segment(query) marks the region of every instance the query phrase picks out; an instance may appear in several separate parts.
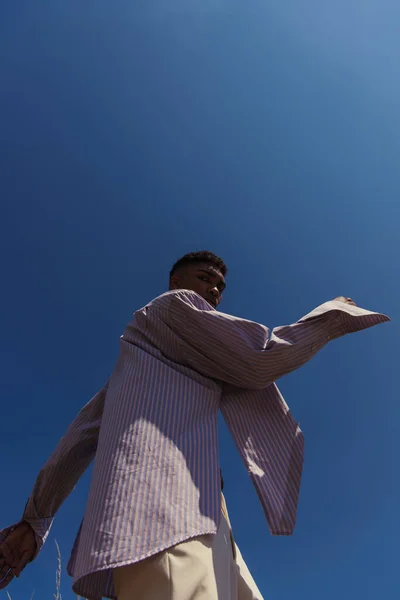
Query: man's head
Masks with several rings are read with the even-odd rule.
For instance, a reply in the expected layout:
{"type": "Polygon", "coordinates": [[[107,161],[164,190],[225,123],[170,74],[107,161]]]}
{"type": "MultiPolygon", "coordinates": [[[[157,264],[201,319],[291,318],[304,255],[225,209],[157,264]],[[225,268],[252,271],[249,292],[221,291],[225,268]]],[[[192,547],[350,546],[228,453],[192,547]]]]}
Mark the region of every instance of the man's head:
{"type": "Polygon", "coordinates": [[[227,272],[227,268],[223,260],[211,252],[205,251],[200,251],[187,254],[178,260],[173,266],[170,272],[169,289],[184,289],[191,290],[197,293],[216,308],[222,299],[222,293],[225,288],[225,276],[227,272]]]}

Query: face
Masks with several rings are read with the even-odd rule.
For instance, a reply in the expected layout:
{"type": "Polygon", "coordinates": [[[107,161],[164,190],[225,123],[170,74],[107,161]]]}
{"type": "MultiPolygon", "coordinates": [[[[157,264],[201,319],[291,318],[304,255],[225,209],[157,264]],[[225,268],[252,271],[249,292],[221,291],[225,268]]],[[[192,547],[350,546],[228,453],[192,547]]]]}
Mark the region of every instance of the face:
{"type": "Polygon", "coordinates": [[[216,308],[222,299],[222,293],[226,286],[224,277],[220,271],[211,265],[207,264],[199,263],[180,268],[171,278],[170,283],[170,289],[184,289],[191,290],[197,293],[216,308]]]}

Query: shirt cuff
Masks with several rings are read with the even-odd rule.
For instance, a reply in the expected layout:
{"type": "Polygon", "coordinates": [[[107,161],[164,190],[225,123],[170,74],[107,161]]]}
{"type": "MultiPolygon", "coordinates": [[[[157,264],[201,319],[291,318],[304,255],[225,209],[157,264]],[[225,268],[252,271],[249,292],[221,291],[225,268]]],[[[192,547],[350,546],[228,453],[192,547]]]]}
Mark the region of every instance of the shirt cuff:
{"type": "Polygon", "coordinates": [[[298,321],[301,323],[319,318],[326,320],[325,323],[329,339],[331,340],[346,334],[356,332],[391,320],[385,315],[369,311],[343,302],[334,300],[321,305],[298,321]]]}
{"type": "Polygon", "coordinates": [[[39,517],[36,510],[33,499],[29,499],[26,506],[22,519],[23,522],[27,522],[32,528],[35,534],[36,542],[37,545],[35,553],[32,560],[37,557],[45,542],[49,534],[54,518],[55,517],[39,517]]]}

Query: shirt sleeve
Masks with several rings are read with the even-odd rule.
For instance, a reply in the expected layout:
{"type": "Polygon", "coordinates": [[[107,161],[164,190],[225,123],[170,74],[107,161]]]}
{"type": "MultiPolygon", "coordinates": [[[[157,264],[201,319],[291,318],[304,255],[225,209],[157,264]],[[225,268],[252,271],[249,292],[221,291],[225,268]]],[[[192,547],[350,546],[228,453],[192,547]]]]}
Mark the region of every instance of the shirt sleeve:
{"type": "MultiPolygon", "coordinates": [[[[57,445],[54,451],[41,470],[36,480],[30,497],[26,505],[22,520],[28,522],[36,533],[37,549],[35,556],[39,553],[49,533],[55,515],[58,509],[74,488],[78,481],[93,459],[96,452],[105,398],[109,382],[83,407],[69,427],[66,433],[57,445]]],[[[7,530],[0,533],[0,539],[5,537],[7,530]]]]}
{"type": "Polygon", "coordinates": [[[281,377],[302,366],[330,341],[351,332],[358,331],[389,320],[386,316],[336,301],[327,302],[293,324],[275,328],[271,331],[266,327],[257,323],[218,312],[195,292],[180,290],[159,297],[147,308],[156,310],[159,318],[163,321],[165,334],[158,337],[162,352],[177,362],[191,367],[206,376],[239,387],[251,389],[263,389],[281,377]]]}

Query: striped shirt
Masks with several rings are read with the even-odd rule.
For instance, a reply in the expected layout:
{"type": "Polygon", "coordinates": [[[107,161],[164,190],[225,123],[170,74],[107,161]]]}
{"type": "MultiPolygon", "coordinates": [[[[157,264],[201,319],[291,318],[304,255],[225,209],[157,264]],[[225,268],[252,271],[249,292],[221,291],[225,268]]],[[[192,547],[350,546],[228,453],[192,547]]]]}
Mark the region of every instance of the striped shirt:
{"type": "Polygon", "coordinates": [[[294,324],[269,330],[260,324],[218,312],[194,291],[179,290],[165,293],[134,314],[120,341],[120,354],[112,375],[106,384],[79,413],[39,474],[23,515],[36,531],[39,551],[48,534],[55,514],[93,458],[94,467],[85,514],[75,541],[68,567],[75,593],[88,599],[115,598],[111,569],[136,562],[192,537],[216,532],[219,524],[221,501],[217,424],[218,409],[222,413],[260,499],[271,533],[277,535],[290,535],[294,528],[303,461],[303,435],[274,382],[280,377],[302,366],[332,339],[389,320],[385,316],[336,301],[325,303],[294,324]]]}

